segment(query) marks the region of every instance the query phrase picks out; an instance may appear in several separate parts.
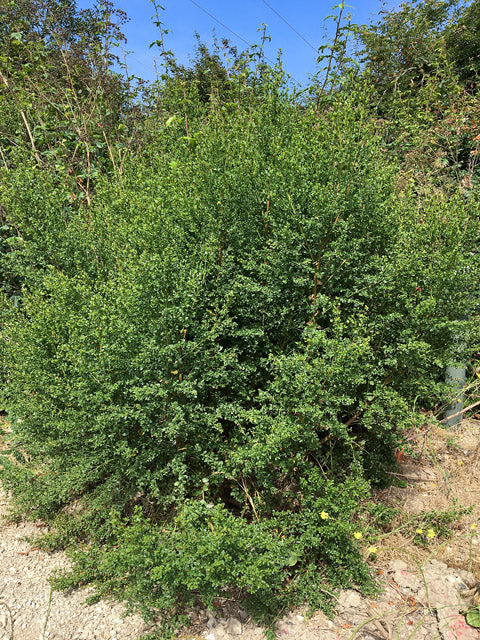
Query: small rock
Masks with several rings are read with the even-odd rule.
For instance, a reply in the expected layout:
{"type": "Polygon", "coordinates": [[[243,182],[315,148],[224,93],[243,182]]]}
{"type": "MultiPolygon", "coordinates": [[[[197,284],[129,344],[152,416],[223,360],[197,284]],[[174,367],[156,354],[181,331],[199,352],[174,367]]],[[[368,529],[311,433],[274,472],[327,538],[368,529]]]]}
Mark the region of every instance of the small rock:
{"type": "Polygon", "coordinates": [[[406,571],[408,570],[408,566],[404,561],[400,560],[396,560],[392,561],[389,566],[389,570],[394,572],[397,571],[406,571]]]}
{"type": "Polygon", "coordinates": [[[205,640],[216,640],[215,635],[212,633],[210,633],[205,636],[205,640]]]}
{"type": "Polygon", "coordinates": [[[435,570],[439,572],[443,573],[449,570],[448,565],[447,565],[443,562],[433,559],[427,563],[425,569],[435,570]]]}
{"type": "Polygon", "coordinates": [[[476,583],[477,581],[473,573],[470,572],[463,569],[455,569],[455,572],[465,584],[468,588],[472,588],[476,583]]]}
{"type": "Polygon", "coordinates": [[[213,629],[217,626],[217,622],[214,616],[209,616],[206,624],[209,629],[213,629]]]}
{"type": "Polygon", "coordinates": [[[242,624],[244,624],[249,620],[249,616],[246,611],[242,610],[244,609],[239,609],[238,612],[238,618],[242,624]]]}
{"type": "Polygon", "coordinates": [[[400,560],[396,560],[391,562],[389,566],[389,570],[392,574],[393,579],[397,585],[403,588],[407,588],[415,590],[418,586],[418,581],[416,578],[415,574],[410,571],[407,564],[400,560]]]}
{"type": "Polygon", "coordinates": [[[341,615],[342,611],[343,611],[362,607],[363,603],[361,596],[356,591],[350,590],[343,590],[338,599],[338,611],[341,615]]]}
{"type": "Polygon", "coordinates": [[[338,601],[338,615],[344,620],[342,621],[352,625],[356,625],[363,621],[368,614],[365,601],[362,598],[355,590],[346,590],[341,592],[338,601]]]}
{"type": "Polygon", "coordinates": [[[231,634],[232,635],[241,635],[242,633],[242,625],[240,621],[236,618],[231,618],[227,621],[226,628],[227,632],[231,634]]]}

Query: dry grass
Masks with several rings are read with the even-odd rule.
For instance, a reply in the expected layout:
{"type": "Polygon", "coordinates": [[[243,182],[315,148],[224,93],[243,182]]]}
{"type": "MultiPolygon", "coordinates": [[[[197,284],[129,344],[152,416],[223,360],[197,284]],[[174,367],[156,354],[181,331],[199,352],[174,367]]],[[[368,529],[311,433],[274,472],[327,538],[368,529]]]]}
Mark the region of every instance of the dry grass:
{"type": "Polygon", "coordinates": [[[435,425],[417,433],[411,440],[411,451],[401,461],[397,478],[404,481],[405,486],[393,486],[379,493],[377,497],[382,502],[400,509],[400,513],[393,527],[392,533],[386,534],[378,545],[376,564],[379,570],[385,569],[393,559],[402,559],[410,565],[422,566],[432,558],[440,560],[452,567],[472,571],[480,580],[480,420],[464,420],[458,428],[448,429],[435,425]],[[452,524],[451,538],[447,540],[435,538],[425,547],[420,546],[414,541],[415,535],[412,525],[422,512],[434,511],[448,511],[469,506],[471,511],[452,524]]]}

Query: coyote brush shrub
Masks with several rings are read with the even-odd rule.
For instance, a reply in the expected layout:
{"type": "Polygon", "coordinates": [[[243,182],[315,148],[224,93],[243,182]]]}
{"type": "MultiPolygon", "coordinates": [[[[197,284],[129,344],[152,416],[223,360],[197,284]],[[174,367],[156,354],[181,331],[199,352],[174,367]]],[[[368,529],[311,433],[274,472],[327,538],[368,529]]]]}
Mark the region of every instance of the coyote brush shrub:
{"type": "Polygon", "coordinates": [[[478,268],[470,252],[475,223],[462,199],[418,201],[412,190],[395,191],[396,166],[390,163],[365,106],[369,100],[361,90],[340,96],[321,116],[272,82],[258,102],[248,105],[212,106],[209,115],[191,119],[187,136],[182,118],[170,119],[144,151],[125,163],[122,175],[98,179],[90,208],[71,202],[62,172],[36,174],[27,164],[12,170],[1,188],[2,201],[20,240],[3,258],[4,268],[23,281],[23,301],[17,310],[4,300],[2,315],[3,405],[12,419],[11,457],[3,459],[2,479],[22,510],[33,517],[57,518],[58,534],[49,543],[77,541],[74,573],[58,583],[97,582],[100,592],[126,598],[135,606],[172,613],[199,598],[208,605],[216,597],[236,595],[259,616],[271,616],[287,602],[322,600],[330,588],[355,583],[368,587],[370,579],[362,558],[358,516],[373,483],[382,483],[415,402],[430,407],[442,393],[443,366],[454,358],[455,337],[467,335],[467,323],[462,320],[478,268]],[[69,515],[67,507],[76,499],[76,509],[69,515]]]}

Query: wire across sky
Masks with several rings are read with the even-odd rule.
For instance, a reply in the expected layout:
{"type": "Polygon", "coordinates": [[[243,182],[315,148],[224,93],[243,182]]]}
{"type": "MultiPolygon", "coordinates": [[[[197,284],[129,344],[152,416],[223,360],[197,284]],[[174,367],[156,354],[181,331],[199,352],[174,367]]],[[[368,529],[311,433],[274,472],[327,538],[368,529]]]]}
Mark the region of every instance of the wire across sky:
{"type": "MultiPolygon", "coordinates": [[[[161,19],[168,31],[165,35],[166,48],[172,51],[180,64],[189,65],[194,55],[195,39],[193,34],[198,33],[205,44],[209,47],[213,41],[212,30],[221,38],[225,37],[244,48],[250,48],[259,42],[258,28],[267,22],[269,39],[263,42],[263,52],[268,63],[273,65],[278,51],[282,51],[282,63],[285,71],[301,85],[306,87],[310,78],[317,70],[317,58],[320,45],[333,38],[335,23],[331,20],[325,21],[326,16],[332,13],[332,6],[337,0],[298,0],[294,3],[289,0],[158,0],[164,9],[161,13],[161,19]]],[[[154,57],[159,53],[149,45],[159,39],[159,33],[152,20],[153,9],[151,0],[114,0],[115,4],[129,15],[130,21],[122,27],[128,40],[127,48],[133,55],[128,58],[130,72],[150,80],[155,78],[154,57]]],[[[382,0],[346,0],[353,6],[345,8],[353,14],[353,22],[360,24],[371,22],[383,6],[382,0]]],[[[94,0],[77,0],[78,7],[85,8],[94,5],[94,0]]],[[[386,0],[390,7],[399,5],[401,0],[386,0]]]]}

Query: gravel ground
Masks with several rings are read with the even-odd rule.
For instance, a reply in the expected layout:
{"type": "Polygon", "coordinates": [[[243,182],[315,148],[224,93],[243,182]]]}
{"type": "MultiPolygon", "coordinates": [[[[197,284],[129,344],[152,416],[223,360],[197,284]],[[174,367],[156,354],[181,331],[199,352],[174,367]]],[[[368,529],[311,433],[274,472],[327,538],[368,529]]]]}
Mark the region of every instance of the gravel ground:
{"type": "MultiPolygon", "coordinates": [[[[47,553],[34,548],[23,539],[27,536],[39,535],[41,523],[24,523],[14,524],[0,521],[0,640],[135,640],[147,630],[142,620],[138,615],[123,617],[124,610],[121,605],[103,601],[90,606],[83,603],[90,592],[88,588],[68,593],[51,592],[48,578],[55,569],[68,567],[68,562],[63,553],[47,553]]],[[[7,505],[5,494],[0,492],[0,517],[6,513],[7,505]]]]}

